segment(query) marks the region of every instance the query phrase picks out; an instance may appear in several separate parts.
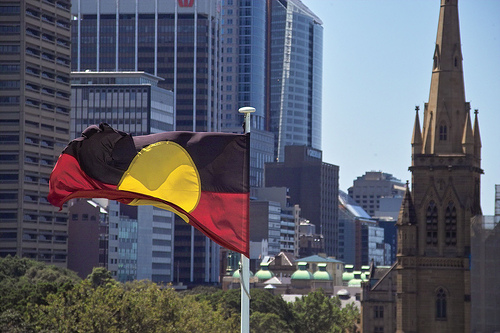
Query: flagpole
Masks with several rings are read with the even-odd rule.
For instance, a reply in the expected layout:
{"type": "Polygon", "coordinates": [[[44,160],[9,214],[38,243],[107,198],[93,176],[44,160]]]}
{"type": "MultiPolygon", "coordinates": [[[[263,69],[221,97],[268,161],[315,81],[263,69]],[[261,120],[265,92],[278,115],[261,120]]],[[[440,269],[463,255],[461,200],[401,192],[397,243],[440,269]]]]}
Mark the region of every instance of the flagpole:
{"type": "MultiPolygon", "coordinates": [[[[249,291],[250,287],[249,280],[250,275],[249,272],[249,264],[250,266],[249,258],[242,254],[241,255],[240,279],[241,289],[241,333],[249,333],[249,320],[250,300],[249,291]]],[[[255,112],[255,108],[251,107],[241,107],[238,111],[244,115],[244,132],[249,134],[251,128],[250,124],[251,113],[255,112]]]]}

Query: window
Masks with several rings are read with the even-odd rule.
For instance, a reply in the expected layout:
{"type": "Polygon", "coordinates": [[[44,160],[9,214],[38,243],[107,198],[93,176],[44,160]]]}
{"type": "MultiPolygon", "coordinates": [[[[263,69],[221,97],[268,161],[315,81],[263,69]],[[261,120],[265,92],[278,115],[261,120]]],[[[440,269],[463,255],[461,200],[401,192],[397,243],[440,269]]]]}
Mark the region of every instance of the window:
{"type": "Polygon", "coordinates": [[[432,245],[437,245],[438,237],[438,217],[437,208],[434,201],[431,201],[427,209],[426,216],[426,243],[432,245]]]}
{"type": "Polygon", "coordinates": [[[453,203],[454,202],[449,202],[445,214],[445,239],[446,245],[452,246],[456,245],[457,241],[457,216],[456,209],[453,203]]]}
{"type": "Polygon", "coordinates": [[[446,313],[447,307],[446,298],[446,294],[443,288],[439,288],[437,291],[436,296],[436,319],[437,319],[441,320],[446,319],[447,314],[446,313]]]}
{"type": "Polygon", "coordinates": [[[442,141],[446,141],[447,139],[447,126],[445,125],[441,125],[439,128],[439,140],[442,141]]]}
{"type": "Polygon", "coordinates": [[[374,333],[383,333],[384,331],[383,326],[375,326],[374,329],[374,333]]]}

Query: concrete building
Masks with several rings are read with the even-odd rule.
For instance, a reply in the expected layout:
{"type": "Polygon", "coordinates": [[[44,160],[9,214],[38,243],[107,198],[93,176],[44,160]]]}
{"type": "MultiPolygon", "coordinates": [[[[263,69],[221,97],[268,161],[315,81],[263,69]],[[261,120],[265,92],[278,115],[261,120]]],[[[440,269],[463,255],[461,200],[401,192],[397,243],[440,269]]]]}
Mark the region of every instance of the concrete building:
{"type": "MultiPolygon", "coordinates": [[[[457,0],[442,0],[441,3],[432,71],[429,99],[424,108],[423,126],[421,127],[417,107],[412,139],[412,164],[410,168],[412,175],[412,189],[407,188],[398,220],[398,245],[397,260],[394,266],[395,274],[383,276],[380,283],[392,276],[396,281],[397,298],[395,296],[396,312],[384,312],[384,321],[379,323],[379,329],[401,332],[470,332],[472,327],[471,314],[471,219],[481,214],[480,200],[481,152],[481,142],[477,111],[472,124],[469,103],[465,101],[464,81],[457,0]]],[[[372,323],[365,321],[362,329],[370,331],[372,323]]]]}
{"type": "Polygon", "coordinates": [[[280,204],[281,213],[280,216],[280,251],[292,253],[296,258],[299,254],[299,232],[300,222],[302,221],[300,205],[290,205],[289,189],[285,187],[262,187],[260,188],[255,188],[251,189],[251,197],[255,197],[261,200],[267,200],[277,202],[280,204]]]}
{"type": "Polygon", "coordinates": [[[317,255],[321,253],[325,253],[325,241],[323,235],[316,233],[316,226],[305,219],[300,220],[299,233],[299,246],[298,257],[306,257],[314,255],[317,255]]]}
{"type": "Polygon", "coordinates": [[[114,128],[136,135],[143,135],[174,130],[175,126],[174,120],[175,116],[173,108],[173,93],[157,86],[163,79],[144,72],[97,72],[88,71],[84,72],[71,72],[71,114],[70,131],[72,139],[78,137],[88,126],[102,122],[107,123],[114,128]]]}
{"type": "MultiPolygon", "coordinates": [[[[73,137],[79,137],[84,129],[91,125],[106,122],[116,129],[138,135],[145,135],[174,129],[173,93],[157,86],[163,79],[144,72],[86,72],[72,72],[71,123],[71,133],[73,137]]],[[[131,207],[111,201],[104,205],[109,214],[109,251],[107,268],[118,281],[130,281],[136,279],[149,279],[157,283],[173,281],[173,265],[174,214],[151,206],[131,207]]]]}
{"type": "Polygon", "coordinates": [[[312,12],[299,0],[285,0],[281,1],[268,1],[266,59],[267,63],[266,84],[266,119],[267,123],[266,128],[275,135],[275,160],[281,162],[285,161],[285,147],[290,145],[305,146],[321,151],[321,118],[323,51],[323,29],[321,19],[312,12]]]}
{"type": "Polygon", "coordinates": [[[77,199],[69,208],[70,217],[68,235],[68,268],[76,272],[82,279],[91,274],[94,267],[103,267],[108,268],[109,234],[109,223],[107,210],[96,202],[91,200],[81,199],[77,199]]]}
{"type": "MultiPolygon", "coordinates": [[[[252,227],[250,229],[250,240],[254,242],[260,242],[263,240],[267,240],[268,255],[277,255],[280,251],[281,247],[280,243],[281,229],[281,207],[279,203],[274,201],[252,200],[250,203],[250,222],[252,227]]],[[[261,257],[264,254],[260,254],[261,257]]]]}
{"type": "MultiPolygon", "coordinates": [[[[381,211],[380,202],[382,198],[402,198],[405,190],[405,184],[391,174],[380,172],[382,171],[370,171],[353,181],[353,186],[348,189],[349,196],[355,200],[371,217],[375,217],[377,211],[381,211]]],[[[397,213],[399,213],[399,205],[397,213]]]]}
{"type": "Polygon", "coordinates": [[[0,1],[0,143],[2,147],[0,154],[0,256],[17,255],[64,267],[67,265],[68,212],[66,207],[61,211],[51,206],[47,200],[49,176],[60,153],[69,140],[70,88],[70,2],[66,0],[56,1],[0,1]]]}
{"type": "Polygon", "coordinates": [[[316,234],[323,235],[325,242],[325,251],[328,256],[336,256],[338,252],[338,188],[339,166],[322,162],[322,152],[306,146],[286,146],[285,151],[285,157],[284,162],[266,163],[265,168],[265,186],[270,187],[289,187],[290,203],[293,205],[298,204],[301,209],[301,214],[316,226],[316,234]]]}

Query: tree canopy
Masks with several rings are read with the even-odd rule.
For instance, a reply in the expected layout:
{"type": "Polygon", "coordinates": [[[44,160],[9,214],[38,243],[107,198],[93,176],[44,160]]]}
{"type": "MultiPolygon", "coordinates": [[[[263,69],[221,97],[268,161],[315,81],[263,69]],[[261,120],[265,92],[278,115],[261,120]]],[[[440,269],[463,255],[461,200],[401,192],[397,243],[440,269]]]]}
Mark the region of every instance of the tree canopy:
{"type": "MultiPolygon", "coordinates": [[[[146,280],[121,283],[114,280],[109,271],[103,268],[95,268],[87,278],[82,280],[72,271],[23,258],[13,257],[0,258],[0,333],[35,332],[178,332],[221,332],[240,331],[240,290],[223,291],[213,287],[199,287],[183,292],[177,292],[172,288],[158,285],[146,280]]],[[[360,315],[356,307],[341,308],[338,299],[329,297],[320,292],[315,292],[298,299],[293,303],[287,303],[279,296],[275,296],[265,290],[251,289],[250,326],[252,332],[351,332],[360,315]]]]}

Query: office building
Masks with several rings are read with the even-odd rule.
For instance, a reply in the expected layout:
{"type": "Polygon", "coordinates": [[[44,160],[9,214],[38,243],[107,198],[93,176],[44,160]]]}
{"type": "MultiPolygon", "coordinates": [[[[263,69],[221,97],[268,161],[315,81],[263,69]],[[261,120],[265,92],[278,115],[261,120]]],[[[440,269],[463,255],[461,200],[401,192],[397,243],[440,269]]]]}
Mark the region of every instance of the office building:
{"type": "Polygon", "coordinates": [[[70,131],[72,138],[79,137],[88,126],[104,122],[116,129],[136,135],[143,135],[174,130],[173,93],[157,86],[163,79],[144,72],[87,72],[71,72],[71,88],[72,92],[71,103],[71,114],[70,131]]]}
{"type": "MultiPolygon", "coordinates": [[[[71,133],[73,137],[79,137],[84,129],[91,125],[105,122],[116,129],[138,135],[152,134],[174,129],[173,93],[157,86],[161,78],[142,72],[85,72],[72,72],[71,121],[71,133]]],[[[123,282],[138,279],[148,279],[158,283],[165,283],[173,281],[173,263],[174,213],[151,206],[128,206],[114,201],[110,201],[102,205],[108,212],[109,235],[107,268],[115,279],[123,282]]]]}
{"type": "Polygon", "coordinates": [[[294,145],[304,145],[321,151],[321,125],[323,29],[321,19],[314,14],[299,0],[285,0],[283,1],[268,1],[266,59],[267,63],[266,84],[266,129],[272,132],[275,137],[275,159],[280,162],[284,162],[285,154],[285,146],[294,145]]]}
{"type": "Polygon", "coordinates": [[[71,26],[72,50],[72,70],[80,72],[88,70],[95,71],[143,71],[165,79],[159,82],[159,87],[174,91],[174,109],[176,113],[175,121],[177,130],[198,131],[215,131],[220,129],[219,122],[221,114],[219,78],[220,68],[220,12],[217,0],[197,1],[146,1],[84,0],[73,0],[71,10],[73,20],[71,26]]]}
{"type": "Polygon", "coordinates": [[[351,198],[344,191],[339,191],[339,229],[338,254],[337,258],[345,263],[354,265],[356,270],[360,270],[362,265],[368,265],[373,260],[378,266],[387,264],[385,257],[386,253],[386,247],[384,233],[384,229],[378,226],[377,221],[373,219],[351,198]]]}
{"type": "Polygon", "coordinates": [[[67,263],[67,247],[68,217],[66,207],[60,212],[47,201],[49,177],[57,158],[69,140],[70,98],[70,2],[66,0],[52,1],[2,1],[0,5],[0,141],[1,148],[0,155],[0,256],[16,255],[66,267],[67,263]]]}
{"type": "Polygon", "coordinates": [[[227,0],[222,2],[221,37],[221,100],[221,130],[225,132],[232,132],[241,133],[243,120],[243,116],[238,113],[238,109],[245,106],[252,106],[257,110],[252,115],[252,132],[256,130],[263,131],[265,127],[265,63],[266,19],[266,0],[249,1],[227,0]]]}
{"type": "Polygon", "coordinates": [[[391,174],[380,172],[382,171],[370,171],[353,181],[353,186],[348,189],[349,196],[355,200],[357,204],[367,212],[370,216],[375,217],[375,213],[380,210],[380,202],[381,198],[392,198],[397,197],[402,198],[405,191],[405,184],[391,174]]]}
{"type": "Polygon", "coordinates": [[[69,208],[70,217],[68,235],[68,269],[75,271],[80,278],[84,279],[91,273],[94,267],[104,267],[108,269],[109,235],[109,226],[108,213],[106,209],[96,201],[88,199],[76,199],[69,208]]]}
{"type": "Polygon", "coordinates": [[[301,209],[301,215],[317,227],[315,234],[321,234],[324,238],[326,255],[331,256],[337,256],[338,252],[338,187],[339,167],[322,161],[322,152],[306,146],[286,146],[284,162],[265,163],[265,187],[289,187],[290,205],[299,205],[301,209]]]}

